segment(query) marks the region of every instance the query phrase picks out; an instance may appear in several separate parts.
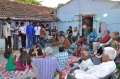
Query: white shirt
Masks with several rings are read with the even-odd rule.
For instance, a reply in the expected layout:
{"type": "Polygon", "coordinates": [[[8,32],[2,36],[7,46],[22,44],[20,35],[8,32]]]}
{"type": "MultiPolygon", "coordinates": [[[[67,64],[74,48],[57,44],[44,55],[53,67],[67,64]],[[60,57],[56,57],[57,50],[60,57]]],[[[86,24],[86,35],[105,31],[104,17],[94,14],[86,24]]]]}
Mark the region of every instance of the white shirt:
{"type": "Polygon", "coordinates": [[[19,26],[14,25],[13,28],[13,29],[16,31],[12,34],[17,35],[19,34],[19,26]]]}
{"type": "Polygon", "coordinates": [[[20,32],[24,34],[26,34],[26,26],[21,26],[19,29],[20,32]]]}
{"type": "Polygon", "coordinates": [[[75,72],[81,70],[85,71],[85,68],[86,70],[89,66],[93,66],[94,65],[90,58],[86,60],[82,60],[82,62],[80,63],[78,67],[81,68],[79,70],[75,70],[75,72]]]}
{"type": "Polygon", "coordinates": [[[82,70],[78,72],[75,72],[75,77],[78,79],[97,79],[102,78],[108,75],[113,72],[116,68],[115,62],[114,61],[110,61],[108,62],[103,62],[102,64],[93,66],[92,67],[88,67],[88,70],[86,71],[82,71],[82,70]]]}
{"type": "Polygon", "coordinates": [[[11,30],[14,30],[10,27],[12,26],[6,22],[4,26],[3,27],[3,33],[6,39],[7,38],[9,37],[7,36],[11,36],[11,30]]]}
{"type": "Polygon", "coordinates": [[[35,31],[35,35],[40,35],[40,31],[41,27],[40,26],[36,27],[38,26],[35,26],[34,31],[35,31]]]}
{"type": "Polygon", "coordinates": [[[74,32],[73,30],[73,36],[77,36],[78,32],[79,31],[74,32]]]}

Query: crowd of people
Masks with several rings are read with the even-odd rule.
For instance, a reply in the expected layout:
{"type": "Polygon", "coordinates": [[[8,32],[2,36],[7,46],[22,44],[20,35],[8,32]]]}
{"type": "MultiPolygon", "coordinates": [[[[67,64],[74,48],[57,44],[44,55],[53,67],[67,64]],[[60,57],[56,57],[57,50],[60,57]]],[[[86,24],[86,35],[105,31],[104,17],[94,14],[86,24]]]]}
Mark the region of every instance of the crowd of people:
{"type": "Polygon", "coordinates": [[[28,67],[33,69],[36,75],[35,75],[34,79],[54,79],[54,78],[58,73],[59,75],[59,79],[63,79],[62,76],[62,71],[67,68],[68,63],[70,67],[71,67],[70,74],[66,75],[65,79],[68,79],[71,75],[75,77],[75,79],[99,79],[104,77],[110,74],[115,71],[116,67],[115,61],[120,57],[120,39],[119,32],[116,32],[118,31],[112,33],[112,36],[110,36],[110,32],[107,30],[105,30],[103,38],[99,38],[96,42],[95,39],[95,33],[93,29],[86,27],[86,29],[85,36],[79,36],[79,32],[76,26],[72,32],[72,26],[69,26],[69,29],[67,30],[67,34],[60,32],[59,34],[55,26],[51,31],[48,27],[50,33],[49,33],[52,37],[51,43],[57,43],[59,53],[55,52],[54,54],[52,47],[46,47],[45,50],[42,50],[41,45],[44,49],[45,45],[45,41],[44,39],[46,35],[46,30],[43,25],[38,26],[40,25],[37,22],[35,27],[33,26],[31,21],[30,21],[28,26],[26,27],[22,21],[20,24],[20,28],[19,25],[18,21],[13,28],[11,28],[10,23],[11,19],[7,17],[6,22],[6,23],[4,27],[4,32],[6,47],[4,55],[5,58],[8,59],[6,66],[6,70],[9,71],[14,71],[16,70],[23,71],[28,67]],[[16,55],[13,55],[14,51],[12,50],[17,50],[18,49],[18,45],[17,41],[19,36],[21,36],[22,46],[20,50],[20,55],[17,59],[16,61],[16,55]],[[70,55],[74,56],[79,57],[78,61],[70,63],[67,62],[70,55]],[[95,65],[94,64],[92,58],[92,57],[96,57],[101,59],[101,64],[95,65]],[[29,52],[26,52],[26,35],[28,39],[28,47],[30,48],[29,52]],[[36,46],[35,50],[32,46],[33,46],[33,36],[35,36],[36,40],[36,46]],[[11,30],[13,33],[13,49],[11,47],[11,30]],[[9,44],[9,49],[8,47],[9,44]]]}

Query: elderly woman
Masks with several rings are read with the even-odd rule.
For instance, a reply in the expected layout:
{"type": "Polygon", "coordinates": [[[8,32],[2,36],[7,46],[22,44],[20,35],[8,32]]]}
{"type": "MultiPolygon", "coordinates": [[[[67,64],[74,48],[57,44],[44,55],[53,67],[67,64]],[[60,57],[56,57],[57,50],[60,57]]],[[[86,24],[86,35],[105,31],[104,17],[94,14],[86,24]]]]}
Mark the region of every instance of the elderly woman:
{"type": "Polygon", "coordinates": [[[85,71],[79,70],[77,70],[73,73],[75,74],[75,78],[80,79],[99,79],[104,77],[112,73],[112,71],[113,73],[116,68],[116,65],[114,61],[114,60],[116,57],[116,50],[114,48],[110,47],[105,47],[103,51],[102,57],[102,61],[103,61],[101,64],[92,66],[87,68],[89,69],[85,71]]]}
{"type": "Polygon", "coordinates": [[[59,63],[55,57],[52,57],[53,52],[52,48],[48,47],[45,49],[46,57],[44,58],[40,58],[34,59],[36,58],[32,59],[33,63],[35,66],[33,68],[34,72],[35,70],[37,74],[37,79],[54,79],[54,74],[56,70],[59,72],[60,72],[59,75],[59,79],[62,79],[62,74],[61,70],[62,70],[59,63]]]}
{"type": "Polygon", "coordinates": [[[111,33],[107,30],[104,32],[105,34],[104,38],[99,40],[99,42],[93,42],[93,52],[97,51],[97,50],[101,43],[107,43],[110,39],[111,38],[109,34],[111,33]]]}
{"type": "Polygon", "coordinates": [[[113,32],[110,40],[106,43],[102,43],[100,44],[100,48],[95,52],[94,56],[100,58],[102,57],[102,52],[104,47],[114,47],[112,48],[117,49],[117,44],[114,43],[115,38],[119,36],[119,33],[117,32],[113,32]]]}
{"type": "Polygon", "coordinates": [[[106,43],[103,43],[99,45],[102,46],[103,45],[108,47],[109,46],[114,48],[117,49],[117,46],[114,42],[115,38],[119,36],[119,33],[117,32],[113,32],[110,40],[106,43]]]}

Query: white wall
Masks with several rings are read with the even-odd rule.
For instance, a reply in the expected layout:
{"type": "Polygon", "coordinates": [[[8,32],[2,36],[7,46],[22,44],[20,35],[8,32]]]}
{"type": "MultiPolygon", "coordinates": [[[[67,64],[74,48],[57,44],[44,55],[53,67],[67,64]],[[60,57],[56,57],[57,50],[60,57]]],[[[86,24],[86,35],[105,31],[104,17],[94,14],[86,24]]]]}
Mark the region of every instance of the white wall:
{"type": "MultiPolygon", "coordinates": [[[[107,28],[110,32],[111,33],[115,31],[116,31],[120,32],[120,18],[119,13],[120,15],[120,9],[109,9],[107,10],[103,10],[99,12],[96,16],[97,17],[99,17],[101,22],[106,22],[106,26],[107,28]],[[103,17],[104,13],[105,15],[107,12],[108,16],[107,17],[103,17]]],[[[97,27],[99,27],[98,25],[97,27]]]]}
{"type": "Polygon", "coordinates": [[[119,3],[114,1],[100,0],[79,0],[80,6],[79,10],[80,8],[80,14],[84,14],[82,15],[87,14],[95,14],[102,10],[110,9],[111,8],[118,4],[119,3]]]}
{"type": "MultiPolygon", "coordinates": [[[[99,11],[113,8],[115,6],[119,3],[117,2],[112,2],[105,0],[72,0],[71,2],[65,5],[57,10],[57,16],[61,21],[65,21],[78,20],[79,18],[79,17],[75,15],[86,15],[97,14],[99,11]]],[[[58,31],[66,31],[70,25],[71,26],[74,28],[75,27],[79,27],[80,24],[80,28],[82,26],[82,22],[79,23],[79,22],[62,23],[60,23],[54,22],[54,25],[58,27],[58,31]]],[[[98,23],[92,23],[94,24],[94,28],[96,28],[97,30],[98,23]]],[[[81,28],[79,29],[80,31],[80,36],[81,34],[81,28]]],[[[94,19],[96,19],[95,17],[94,19]]]]}

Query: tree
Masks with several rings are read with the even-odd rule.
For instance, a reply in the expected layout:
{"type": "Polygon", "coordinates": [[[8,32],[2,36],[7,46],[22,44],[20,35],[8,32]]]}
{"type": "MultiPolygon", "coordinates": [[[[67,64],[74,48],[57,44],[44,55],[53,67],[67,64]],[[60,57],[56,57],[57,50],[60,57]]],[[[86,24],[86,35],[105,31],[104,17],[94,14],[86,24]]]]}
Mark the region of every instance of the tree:
{"type": "Polygon", "coordinates": [[[65,4],[59,3],[61,4],[58,4],[57,8],[59,8],[63,6],[65,4]]]}
{"type": "Polygon", "coordinates": [[[15,0],[19,2],[24,2],[30,4],[42,5],[41,4],[42,1],[30,0],[15,0]]]}

